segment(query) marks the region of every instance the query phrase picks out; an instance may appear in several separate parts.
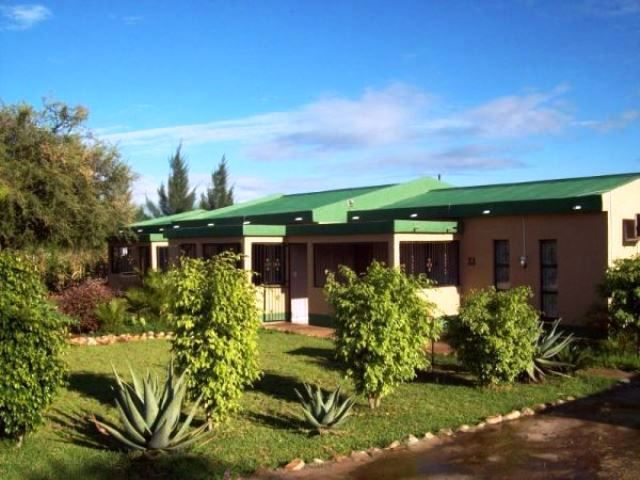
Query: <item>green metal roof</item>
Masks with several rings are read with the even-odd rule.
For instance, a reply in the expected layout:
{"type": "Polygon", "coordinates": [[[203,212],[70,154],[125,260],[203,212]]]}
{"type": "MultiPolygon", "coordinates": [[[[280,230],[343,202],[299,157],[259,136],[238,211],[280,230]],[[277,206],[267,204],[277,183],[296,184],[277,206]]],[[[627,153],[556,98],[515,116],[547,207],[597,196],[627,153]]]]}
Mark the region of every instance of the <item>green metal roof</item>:
{"type": "Polygon", "coordinates": [[[288,225],[286,231],[288,236],[313,236],[346,235],[379,234],[390,233],[459,233],[459,225],[457,221],[421,221],[399,220],[389,220],[384,221],[326,224],[288,225]]]}
{"type": "Polygon", "coordinates": [[[185,220],[199,216],[207,210],[197,209],[186,212],[155,218],[150,219],[142,221],[136,222],[130,225],[131,228],[159,227],[171,225],[174,222],[185,220]]]}
{"type": "Polygon", "coordinates": [[[621,186],[640,177],[640,173],[624,174],[540,181],[491,185],[437,189],[391,204],[376,210],[364,210],[351,212],[349,216],[350,221],[359,220],[377,220],[393,218],[456,218],[489,214],[549,213],[575,210],[586,211],[598,211],[602,209],[602,194],[621,186]]]}
{"type": "Polygon", "coordinates": [[[278,195],[239,204],[223,209],[209,211],[177,223],[186,226],[204,226],[212,223],[216,225],[231,224],[243,224],[246,220],[256,224],[283,224],[329,222],[346,222],[348,210],[359,208],[377,208],[392,202],[412,197],[429,189],[443,188],[449,185],[429,177],[401,184],[373,186],[286,195],[278,195]]]}

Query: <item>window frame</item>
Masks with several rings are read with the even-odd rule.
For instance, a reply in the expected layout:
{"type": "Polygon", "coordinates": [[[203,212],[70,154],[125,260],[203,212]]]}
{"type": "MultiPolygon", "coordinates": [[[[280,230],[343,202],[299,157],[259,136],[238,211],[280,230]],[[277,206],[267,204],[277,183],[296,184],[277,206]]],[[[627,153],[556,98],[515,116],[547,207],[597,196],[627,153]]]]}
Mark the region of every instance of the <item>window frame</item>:
{"type": "Polygon", "coordinates": [[[120,275],[129,275],[135,273],[135,262],[132,253],[132,247],[129,245],[112,245],[109,251],[110,259],[110,273],[120,275]],[[123,255],[120,253],[126,248],[127,253],[123,255]],[[127,266],[123,268],[125,257],[127,266]]]}
{"type": "Polygon", "coordinates": [[[460,242],[457,240],[447,240],[445,241],[403,241],[399,242],[400,263],[408,275],[426,275],[426,277],[436,282],[435,287],[460,286],[460,242]],[[432,270],[429,271],[426,263],[424,270],[416,267],[415,255],[431,260],[432,270]],[[440,253],[442,254],[442,259],[437,259],[434,263],[433,258],[440,253]],[[410,265],[407,265],[406,259],[410,255],[412,258],[410,265]],[[433,272],[434,268],[442,268],[442,272],[433,272]],[[417,247],[424,251],[422,252],[416,252],[417,247]],[[428,249],[432,249],[431,253],[428,249]]]}
{"type": "Polygon", "coordinates": [[[194,258],[192,259],[198,258],[197,249],[197,244],[192,242],[187,243],[182,243],[178,245],[179,253],[179,257],[194,258]],[[192,250],[189,252],[186,250],[192,250]]]}
{"type": "Polygon", "coordinates": [[[503,291],[511,288],[511,256],[510,241],[506,239],[496,239],[493,241],[494,269],[494,286],[496,290],[503,291]],[[498,245],[506,245],[507,251],[506,255],[507,259],[506,262],[499,262],[498,249],[498,245]],[[506,287],[499,284],[498,273],[499,269],[506,269],[507,275],[506,287]]]}
{"type": "Polygon", "coordinates": [[[354,270],[358,274],[363,274],[374,259],[388,264],[389,250],[389,242],[384,240],[380,241],[366,242],[319,242],[313,244],[313,288],[324,288],[327,276],[327,272],[337,273],[338,267],[344,265],[354,270]],[[330,268],[321,269],[319,252],[326,248],[342,249],[341,255],[347,261],[333,265],[333,270],[330,268]],[[363,259],[363,248],[370,248],[366,259],[363,259]],[[383,251],[384,255],[375,255],[383,251]]]}
{"type": "Polygon", "coordinates": [[[160,271],[164,272],[168,271],[169,267],[169,246],[156,246],[156,269],[160,271]]]}
{"type": "Polygon", "coordinates": [[[540,269],[540,307],[543,319],[555,319],[559,318],[559,312],[555,311],[555,315],[549,315],[545,307],[545,298],[548,296],[555,296],[556,311],[558,307],[559,293],[559,271],[558,248],[558,243],[557,239],[541,239],[539,243],[540,269]],[[555,263],[545,264],[544,245],[555,245],[555,263]],[[549,269],[551,268],[555,269],[556,284],[554,288],[549,287],[545,285],[545,269],[549,269]]]}
{"type": "Polygon", "coordinates": [[[241,244],[238,242],[224,242],[218,243],[214,242],[202,243],[202,258],[206,260],[210,258],[226,251],[230,251],[233,253],[239,254],[241,250],[241,244]],[[213,247],[214,253],[209,254],[208,250],[213,247]]]}

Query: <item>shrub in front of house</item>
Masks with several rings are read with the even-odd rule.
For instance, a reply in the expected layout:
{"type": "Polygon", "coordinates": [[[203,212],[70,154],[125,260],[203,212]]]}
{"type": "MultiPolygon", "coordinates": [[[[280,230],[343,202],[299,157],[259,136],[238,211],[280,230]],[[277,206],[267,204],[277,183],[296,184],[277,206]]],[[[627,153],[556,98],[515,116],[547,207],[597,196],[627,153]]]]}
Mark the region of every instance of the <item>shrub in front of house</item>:
{"type": "Polygon", "coordinates": [[[449,340],[463,366],[478,377],[479,381],[485,385],[493,384],[512,383],[523,373],[530,369],[534,358],[539,331],[539,314],[529,303],[532,293],[529,287],[520,287],[505,291],[498,291],[493,287],[473,292],[464,299],[458,316],[451,319],[449,326],[449,340]]]}
{"type": "Polygon", "coordinates": [[[169,328],[168,315],[169,303],[172,291],[171,278],[166,272],[151,270],[147,272],[142,281],[142,286],[131,288],[125,293],[125,298],[128,305],[128,311],[132,313],[136,318],[144,319],[146,323],[156,329],[162,329],[169,328]]]}
{"type": "Polygon", "coordinates": [[[100,323],[96,315],[96,308],[101,304],[107,303],[114,297],[114,293],[107,285],[105,281],[97,279],[89,279],[80,284],[68,288],[59,294],[53,297],[61,312],[75,320],[70,329],[75,333],[91,333],[97,331],[100,327],[100,323]]]}
{"type": "Polygon", "coordinates": [[[630,258],[616,260],[613,265],[607,270],[601,292],[610,300],[609,309],[609,332],[611,336],[627,336],[635,346],[636,354],[640,357],[640,254],[630,258]]]}
{"type": "Polygon", "coordinates": [[[58,388],[63,384],[65,369],[61,356],[65,343],[67,321],[47,299],[47,293],[37,270],[30,260],[14,252],[0,252],[0,435],[20,439],[42,422],[43,412],[51,403],[58,388]]]}
{"type": "Polygon", "coordinates": [[[388,267],[374,260],[364,275],[357,275],[352,269],[342,266],[337,276],[329,274],[325,289],[329,303],[334,307],[336,356],[345,366],[347,375],[353,380],[357,392],[367,397],[371,408],[378,407],[382,397],[392,392],[397,385],[414,378],[417,370],[425,368],[430,364],[425,349],[428,343],[437,340],[441,331],[440,324],[433,316],[434,306],[424,298],[420,292],[427,284],[424,278],[406,276],[402,270],[388,267]]]}
{"type": "Polygon", "coordinates": [[[260,377],[257,337],[260,324],[254,288],[247,273],[237,267],[239,255],[224,253],[207,260],[182,258],[180,266],[169,273],[173,290],[169,308],[171,321],[176,331],[172,347],[179,370],[189,370],[188,387],[193,398],[201,396],[209,426],[222,421],[230,414],[238,410],[243,390],[260,377]]]}

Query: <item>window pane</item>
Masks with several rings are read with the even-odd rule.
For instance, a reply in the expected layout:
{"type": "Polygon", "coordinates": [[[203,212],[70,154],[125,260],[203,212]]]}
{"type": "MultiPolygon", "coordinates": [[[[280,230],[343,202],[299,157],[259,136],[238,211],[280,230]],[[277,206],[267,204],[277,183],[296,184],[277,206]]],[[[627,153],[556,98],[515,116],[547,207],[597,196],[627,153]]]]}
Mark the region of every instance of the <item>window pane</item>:
{"type": "Polygon", "coordinates": [[[282,285],[286,284],[286,253],[285,246],[281,244],[274,245],[264,244],[253,244],[252,249],[252,260],[253,282],[258,285],[282,285]]]}
{"type": "Polygon", "coordinates": [[[542,293],[542,312],[545,317],[554,318],[558,317],[558,293],[542,293]]]}
{"type": "Polygon", "coordinates": [[[557,265],[557,245],[556,241],[550,240],[552,241],[541,241],[541,261],[543,266],[553,266],[557,265]]]}
{"type": "Polygon", "coordinates": [[[458,285],[459,251],[458,241],[453,242],[400,242],[400,262],[403,266],[407,274],[412,275],[422,274],[435,281],[438,286],[458,285]]]}
{"type": "Polygon", "coordinates": [[[558,288],[558,282],[557,267],[544,267],[542,270],[542,283],[543,291],[547,291],[551,290],[556,292],[558,288]]]}
{"type": "Polygon", "coordinates": [[[156,247],[157,262],[157,266],[160,271],[166,271],[168,268],[168,251],[169,251],[168,247],[156,247]]]}
{"type": "Polygon", "coordinates": [[[332,244],[314,244],[314,287],[323,287],[326,281],[326,276],[328,272],[337,273],[340,265],[347,266],[359,274],[364,273],[374,259],[388,264],[388,242],[372,242],[370,243],[350,243],[346,244],[342,243],[332,244]]]}

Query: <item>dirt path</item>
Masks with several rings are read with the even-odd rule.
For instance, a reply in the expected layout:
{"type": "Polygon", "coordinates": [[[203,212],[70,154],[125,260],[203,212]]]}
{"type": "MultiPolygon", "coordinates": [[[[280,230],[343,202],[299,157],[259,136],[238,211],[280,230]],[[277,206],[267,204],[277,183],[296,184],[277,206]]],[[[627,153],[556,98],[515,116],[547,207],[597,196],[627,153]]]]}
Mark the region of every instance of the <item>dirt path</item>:
{"type": "Polygon", "coordinates": [[[412,451],[389,452],[366,461],[349,460],[315,468],[311,467],[297,472],[266,474],[262,479],[348,480],[436,479],[440,480],[485,479],[640,479],[640,382],[637,377],[631,384],[622,386],[603,394],[552,408],[539,415],[488,427],[475,433],[459,433],[452,437],[423,442],[412,451]]]}

